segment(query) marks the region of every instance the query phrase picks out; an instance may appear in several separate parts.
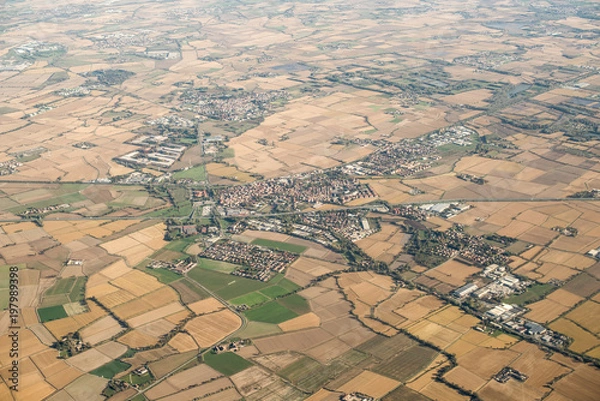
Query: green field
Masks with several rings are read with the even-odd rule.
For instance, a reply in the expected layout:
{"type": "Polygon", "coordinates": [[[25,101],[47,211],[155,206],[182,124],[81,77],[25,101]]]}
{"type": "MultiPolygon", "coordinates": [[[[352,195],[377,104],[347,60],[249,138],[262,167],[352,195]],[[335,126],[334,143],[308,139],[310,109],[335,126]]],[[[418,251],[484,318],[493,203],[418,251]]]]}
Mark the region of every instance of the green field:
{"type": "Polygon", "coordinates": [[[45,295],[42,300],[42,301],[39,306],[41,308],[49,307],[51,306],[62,305],[70,303],[72,303],[66,294],[58,294],[56,295],[45,295]]]}
{"type": "Polygon", "coordinates": [[[67,194],[55,197],[42,201],[25,204],[21,206],[16,207],[9,209],[10,212],[16,214],[21,213],[29,208],[43,208],[54,205],[67,204],[71,204],[83,201],[87,199],[87,198],[78,192],[67,194]]]}
{"type": "Polygon", "coordinates": [[[189,196],[188,191],[185,187],[177,186],[173,187],[168,187],[167,191],[168,193],[168,197],[173,205],[172,207],[159,210],[149,213],[148,216],[157,217],[178,217],[191,215],[192,209],[192,203],[189,196]]]}
{"type": "Polygon", "coordinates": [[[540,300],[553,291],[556,287],[550,284],[535,284],[528,288],[526,292],[518,295],[513,295],[505,298],[504,302],[508,304],[512,304],[523,305],[531,303],[540,300]]]}
{"type": "Polygon", "coordinates": [[[252,366],[252,363],[234,353],[228,352],[217,354],[210,352],[203,355],[205,363],[216,370],[225,375],[228,376],[238,373],[252,366]]]}
{"type": "Polygon", "coordinates": [[[405,382],[420,372],[428,366],[438,354],[435,350],[418,345],[410,348],[375,366],[372,371],[402,382],[405,382]]]}
{"type": "Polygon", "coordinates": [[[205,258],[198,258],[198,267],[205,269],[219,272],[229,274],[241,266],[221,261],[214,260],[205,258]]]}
{"type": "Polygon", "coordinates": [[[65,294],[69,292],[75,283],[76,277],[69,277],[62,279],[58,280],[55,284],[46,291],[45,295],[65,294]]]}
{"type": "Polygon", "coordinates": [[[248,322],[244,329],[236,333],[242,338],[252,338],[263,337],[269,335],[278,334],[283,332],[277,325],[273,324],[258,322],[248,322]]]}
{"type": "Polygon", "coordinates": [[[270,298],[274,298],[282,296],[287,294],[291,292],[290,291],[282,286],[277,285],[275,286],[269,287],[262,290],[260,292],[266,296],[270,298]]]}
{"type": "Polygon", "coordinates": [[[144,272],[156,277],[161,283],[168,284],[175,281],[180,280],[182,276],[170,270],[162,268],[153,269],[149,268],[144,268],[144,272]]]}
{"type": "Polygon", "coordinates": [[[304,314],[310,312],[310,307],[307,300],[299,295],[293,294],[286,297],[278,299],[277,302],[283,306],[299,315],[304,314]]]}
{"type": "Polygon", "coordinates": [[[37,310],[39,316],[42,323],[63,318],[68,316],[62,305],[55,305],[57,306],[52,306],[44,308],[40,308],[37,310]]]}
{"type": "Polygon", "coordinates": [[[177,252],[184,253],[185,249],[187,249],[191,244],[195,243],[195,240],[199,237],[197,236],[190,236],[192,237],[188,237],[180,239],[175,240],[170,242],[161,249],[165,250],[169,250],[177,252]]]}
{"type": "Polygon", "coordinates": [[[282,369],[278,374],[289,380],[302,390],[311,392],[321,387],[332,378],[337,376],[349,368],[344,365],[335,361],[326,366],[308,357],[303,358],[282,369]]]}
{"type": "Polygon", "coordinates": [[[298,316],[296,313],[286,308],[282,305],[275,301],[272,301],[244,313],[247,318],[251,321],[256,321],[260,322],[278,324],[298,316]]]}
{"type": "Polygon", "coordinates": [[[300,288],[285,278],[282,274],[278,274],[268,282],[263,282],[256,280],[247,279],[242,277],[225,274],[210,270],[197,266],[188,273],[188,277],[204,286],[209,290],[215,292],[220,296],[227,300],[238,298],[243,295],[277,285],[286,288],[300,288]]]}
{"type": "Polygon", "coordinates": [[[85,284],[87,280],[87,277],[84,276],[80,277],[70,277],[58,280],[53,286],[48,289],[44,295],[44,298],[47,298],[64,294],[67,302],[76,302],[83,301],[84,297],[85,284]]]}
{"type": "Polygon", "coordinates": [[[179,171],[173,174],[173,179],[190,179],[198,181],[202,181],[206,180],[206,172],[204,166],[201,165],[190,168],[186,170],[179,171]]]}
{"type": "Polygon", "coordinates": [[[105,378],[110,379],[114,377],[117,374],[128,369],[132,365],[130,365],[119,360],[114,360],[96,369],[89,372],[94,375],[105,378]]]}
{"type": "Polygon", "coordinates": [[[85,285],[87,281],[87,276],[82,276],[84,277],[78,277],[74,284],[73,285],[69,294],[69,297],[72,302],[79,302],[84,300],[85,296],[85,285]]]}
{"type": "Polygon", "coordinates": [[[250,242],[255,245],[262,246],[274,249],[296,253],[301,253],[305,251],[307,247],[295,244],[276,241],[266,239],[258,238],[250,242]]]}
{"type": "Polygon", "coordinates": [[[254,293],[247,294],[237,298],[230,300],[230,303],[234,305],[240,305],[245,304],[250,307],[266,302],[270,300],[270,298],[266,296],[259,292],[252,292],[254,293]]]}

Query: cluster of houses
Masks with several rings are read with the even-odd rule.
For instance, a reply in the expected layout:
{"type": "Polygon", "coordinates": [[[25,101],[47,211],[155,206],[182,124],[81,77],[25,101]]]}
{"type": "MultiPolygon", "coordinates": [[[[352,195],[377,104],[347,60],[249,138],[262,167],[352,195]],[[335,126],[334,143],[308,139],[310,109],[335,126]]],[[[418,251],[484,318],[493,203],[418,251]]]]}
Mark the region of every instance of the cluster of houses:
{"type": "Polygon", "coordinates": [[[395,143],[380,139],[376,140],[362,139],[350,140],[349,142],[364,146],[371,145],[378,149],[363,160],[348,164],[339,168],[343,173],[353,176],[369,176],[396,175],[404,177],[416,174],[429,168],[442,157],[437,153],[437,148],[450,144],[462,146],[468,146],[472,144],[471,137],[477,133],[463,126],[447,128],[418,139],[404,139],[395,143]]]}
{"type": "Polygon", "coordinates": [[[67,203],[64,204],[52,205],[46,207],[40,208],[29,208],[19,214],[19,215],[24,216],[35,216],[57,211],[67,209],[71,207],[71,205],[67,203]]]}
{"type": "Polygon", "coordinates": [[[396,143],[381,141],[383,143],[371,143],[379,149],[367,157],[363,160],[348,164],[339,168],[344,173],[353,176],[377,176],[388,175],[409,176],[430,168],[434,162],[442,158],[437,155],[434,148],[418,141],[406,139],[396,143]]]}
{"type": "MultiPolygon", "coordinates": [[[[352,241],[356,241],[366,237],[377,231],[369,222],[364,211],[350,210],[337,210],[339,211],[317,212],[303,214],[299,216],[300,223],[296,229],[310,232],[312,226],[332,231],[341,236],[352,241]]],[[[329,235],[328,241],[335,240],[333,236],[329,235]]]]}
{"type": "MultiPolygon", "coordinates": [[[[462,225],[455,225],[445,232],[437,232],[439,245],[432,249],[433,254],[448,258],[454,257],[458,257],[466,262],[480,266],[484,266],[496,263],[504,265],[509,261],[508,254],[504,249],[490,244],[483,237],[464,233],[462,225]]],[[[420,225],[422,225],[418,222],[411,222],[420,225]]],[[[410,220],[405,223],[411,223],[410,220]]]]}
{"type": "Polygon", "coordinates": [[[225,352],[238,352],[242,348],[248,345],[249,340],[242,339],[237,341],[231,341],[227,343],[222,343],[218,345],[212,347],[211,352],[217,354],[225,352]]]}
{"type": "Polygon", "coordinates": [[[326,173],[316,172],[311,172],[280,178],[254,182],[246,185],[234,186],[225,189],[218,194],[218,202],[223,208],[259,210],[266,205],[283,207],[293,210],[299,202],[315,205],[326,203],[335,204],[343,204],[359,198],[372,198],[376,196],[370,186],[362,184],[357,180],[326,173]]]}
{"type": "Polygon", "coordinates": [[[271,103],[280,100],[287,100],[290,96],[288,92],[284,90],[277,90],[258,92],[243,91],[235,92],[207,93],[206,91],[194,89],[190,89],[183,92],[181,96],[182,103],[181,107],[208,118],[225,121],[241,121],[258,118],[266,114],[271,108],[271,103]]]}
{"type": "Polygon", "coordinates": [[[276,251],[265,247],[229,240],[215,243],[198,255],[202,257],[234,264],[241,265],[239,269],[235,270],[232,274],[265,282],[272,278],[273,272],[278,273],[283,272],[290,264],[296,260],[297,255],[286,251],[276,251]]]}

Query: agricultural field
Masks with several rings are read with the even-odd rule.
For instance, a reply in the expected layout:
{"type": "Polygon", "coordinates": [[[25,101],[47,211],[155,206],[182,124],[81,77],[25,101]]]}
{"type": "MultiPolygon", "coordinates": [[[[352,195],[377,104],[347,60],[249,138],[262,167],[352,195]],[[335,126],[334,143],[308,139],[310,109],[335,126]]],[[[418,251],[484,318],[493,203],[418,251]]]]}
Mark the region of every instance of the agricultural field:
{"type": "Polygon", "coordinates": [[[188,168],[184,169],[173,174],[173,179],[189,179],[197,181],[202,181],[206,180],[207,175],[206,174],[206,170],[204,166],[194,166],[196,167],[188,168]]]}
{"type": "Polygon", "coordinates": [[[277,296],[281,296],[292,292],[296,290],[300,287],[285,278],[280,273],[267,282],[263,282],[259,281],[217,272],[217,271],[204,269],[198,266],[188,272],[188,277],[227,300],[235,304],[239,304],[244,303],[244,298],[239,297],[251,295],[249,299],[266,297],[270,299],[277,296]]]}
{"type": "Polygon", "coordinates": [[[596,401],[600,393],[600,66],[598,52],[597,1],[430,1],[362,2],[356,0],[197,2],[3,2],[0,28],[0,398],[14,401],[336,401],[346,393],[359,392],[384,401],[596,401]],[[148,268],[153,260],[167,263],[195,257],[215,241],[232,240],[295,254],[298,258],[266,283],[230,274],[241,266],[200,258],[195,269],[180,275],[168,268],[148,268]],[[492,300],[452,298],[451,290],[473,281],[480,286],[490,281],[479,275],[489,260],[481,254],[505,249],[510,272],[532,284],[521,293],[492,300]],[[561,352],[478,317],[499,302],[523,306],[522,316],[568,338],[561,352]],[[18,265],[19,357],[11,357],[10,266],[18,265]],[[408,251],[413,233],[430,233],[444,239],[430,249],[433,264],[408,251]],[[502,383],[493,378],[507,366],[528,376],[502,383]],[[20,371],[19,391],[11,391],[9,367],[18,360],[20,371]],[[450,235],[461,228],[467,235],[489,237],[467,243],[450,235]],[[76,332],[86,346],[55,344],[76,332]],[[297,224],[305,212],[328,223],[297,224]],[[348,226],[356,212],[368,219],[362,226],[348,226]],[[136,386],[114,390],[115,379],[136,386]],[[316,188],[311,177],[328,177],[316,188]],[[147,367],[150,372],[137,377],[136,368],[147,367]],[[242,195],[226,200],[228,190],[242,195]],[[436,213],[446,203],[461,203],[436,213]]]}
{"type": "Polygon", "coordinates": [[[437,355],[437,352],[430,348],[426,348],[421,346],[414,346],[377,365],[373,370],[375,372],[402,382],[404,382],[413,377],[416,373],[420,372],[430,364],[437,355]]]}
{"type": "Polygon", "coordinates": [[[146,397],[151,400],[177,393],[177,392],[195,384],[202,384],[223,376],[221,374],[205,364],[201,364],[179,372],[168,378],[163,382],[145,393],[146,397]]]}
{"type": "Polygon", "coordinates": [[[240,328],[242,323],[240,317],[229,310],[224,310],[206,314],[193,318],[184,326],[187,331],[194,339],[199,346],[203,348],[212,346],[225,338],[240,328]]]}
{"type": "Polygon", "coordinates": [[[387,223],[382,223],[380,231],[356,242],[356,243],[366,254],[375,259],[389,264],[394,261],[395,257],[403,250],[403,245],[409,240],[409,235],[404,233],[400,226],[387,223]]]}
{"type": "Polygon", "coordinates": [[[280,303],[272,301],[249,311],[244,314],[250,321],[254,321],[278,324],[294,318],[298,316],[297,314],[281,305],[280,303]]]}
{"type": "Polygon", "coordinates": [[[101,245],[108,253],[123,257],[130,266],[134,266],[167,244],[163,239],[165,226],[161,223],[155,225],[148,227],[114,240],[106,242],[101,245]]]}
{"type": "MultiPolygon", "coordinates": [[[[68,212],[73,215],[88,217],[97,217],[110,216],[114,213],[132,216],[139,215],[167,205],[164,200],[151,196],[142,186],[98,185],[49,183],[40,189],[27,184],[11,183],[3,186],[0,190],[0,199],[4,199],[4,210],[12,215],[18,215],[28,210],[35,209],[41,210],[58,205],[66,205],[58,209],[42,211],[37,213],[43,215],[68,212]]],[[[94,232],[98,235],[106,235],[107,231],[99,229],[94,232]]],[[[104,221],[106,225],[111,221],[104,221]]],[[[110,230],[110,226],[105,229],[110,230]]]]}
{"type": "Polygon", "coordinates": [[[291,252],[294,253],[303,253],[306,249],[306,247],[299,245],[277,241],[270,240],[258,238],[250,242],[255,245],[262,246],[273,249],[291,252]]]}
{"type": "Polygon", "coordinates": [[[128,369],[131,366],[118,360],[114,360],[90,372],[92,374],[100,377],[105,378],[111,379],[112,378],[119,373],[128,369]]]}
{"type": "Polygon", "coordinates": [[[203,358],[205,363],[217,371],[227,376],[230,376],[240,372],[252,366],[252,363],[233,353],[227,352],[216,354],[209,352],[204,355],[203,358]]]}

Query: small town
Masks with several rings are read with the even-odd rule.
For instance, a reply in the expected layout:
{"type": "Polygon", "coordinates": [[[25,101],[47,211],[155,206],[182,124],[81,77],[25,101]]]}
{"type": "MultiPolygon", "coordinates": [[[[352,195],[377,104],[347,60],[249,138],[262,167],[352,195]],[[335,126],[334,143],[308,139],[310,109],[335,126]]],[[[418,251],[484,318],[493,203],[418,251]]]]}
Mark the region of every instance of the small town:
{"type": "Polygon", "coordinates": [[[295,210],[303,203],[315,205],[320,205],[325,203],[336,204],[343,204],[356,199],[365,198],[374,198],[376,193],[367,185],[361,184],[358,180],[343,177],[339,178],[332,172],[313,172],[274,179],[259,181],[244,185],[229,187],[220,191],[217,197],[219,205],[225,208],[259,210],[267,206],[272,207],[278,211],[286,211],[295,210]]]}

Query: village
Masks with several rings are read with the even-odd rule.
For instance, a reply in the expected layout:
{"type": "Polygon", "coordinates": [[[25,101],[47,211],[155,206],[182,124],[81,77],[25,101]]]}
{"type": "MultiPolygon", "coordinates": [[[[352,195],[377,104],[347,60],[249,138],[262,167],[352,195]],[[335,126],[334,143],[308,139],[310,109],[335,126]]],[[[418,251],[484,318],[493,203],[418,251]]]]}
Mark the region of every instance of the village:
{"type": "Polygon", "coordinates": [[[184,91],[180,96],[182,110],[183,109],[192,111],[205,118],[226,121],[241,121],[259,118],[269,112],[272,107],[270,104],[276,101],[286,101],[289,97],[289,93],[284,90],[275,91],[255,92],[235,91],[220,93],[208,93],[203,89],[191,89],[184,91]]]}
{"type": "Polygon", "coordinates": [[[439,155],[438,148],[447,145],[452,144],[465,147],[472,144],[472,137],[477,133],[465,127],[457,126],[438,131],[418,139],[406,139],[393,143],[383,140],[356,139],[349,142],[364,146],[369,145],[375,146],[378,150],[360,161],[345,165],[339,168],[344,173],[353,176],[384,176],[393,175],[403,177],[408,177],[428,169],[433,166],[435,162],[443,158],[439,155]]]}
{"type": "Polygon", "coordinates": [[[260,246],[229,240],[214,243],[197,256],[243,266],[231,272],[231,274],[264,282],[268,281],[273,277],[274,273],[281,273],[293,262],[297,259],[297,255],[293,253],[285,251],[276,251],[260,246]]]}

